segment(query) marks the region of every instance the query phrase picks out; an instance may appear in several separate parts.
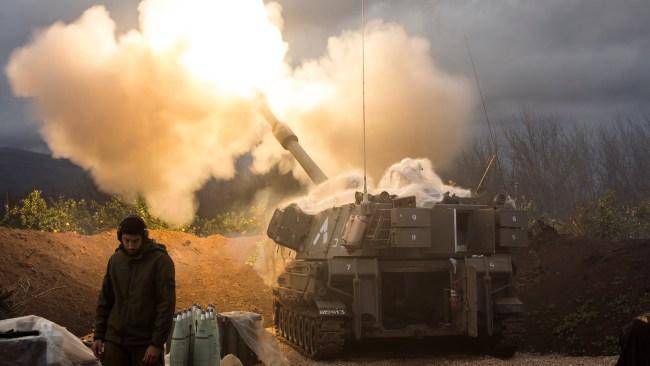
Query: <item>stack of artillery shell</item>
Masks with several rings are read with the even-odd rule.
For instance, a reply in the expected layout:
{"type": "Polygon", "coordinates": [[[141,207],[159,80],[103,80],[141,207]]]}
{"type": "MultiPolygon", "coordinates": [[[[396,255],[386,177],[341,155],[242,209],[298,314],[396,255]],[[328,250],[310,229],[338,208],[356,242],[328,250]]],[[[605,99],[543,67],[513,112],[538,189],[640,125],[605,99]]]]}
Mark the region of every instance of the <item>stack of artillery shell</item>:
{"type": "Polygon", "coordinates": [[[174,320],[170,352],[170,366],[219,366],[220,362],[219,330],[216,315],[214,308],[210,303],[206,311],[196,304],[189,309],[180,312],[175,315],[174,320]]]}

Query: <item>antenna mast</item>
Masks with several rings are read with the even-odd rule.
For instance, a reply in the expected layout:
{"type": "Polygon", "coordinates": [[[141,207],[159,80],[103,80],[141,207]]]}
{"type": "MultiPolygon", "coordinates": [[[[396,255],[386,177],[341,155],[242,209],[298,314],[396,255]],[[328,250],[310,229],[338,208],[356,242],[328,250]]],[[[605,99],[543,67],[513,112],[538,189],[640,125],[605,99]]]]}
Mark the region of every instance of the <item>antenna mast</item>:
{"type": "Polygon", "coordinates": [[[361,0],[362,10],[361,14],[362,14],[361,20],[362,22],[361,32],[362,48],[362,111],[363,133],[363,202],[368,204],[367,177],[367,170],[366,137],[366,125],[365,102],[365,1],[361,0]]]}
{"type": "MultiPolygon", "coordinates": [[[[489,135],[491,141],[490,151],[493,156],[491,160],[489,161],[486,173],[488,172],[492,164],[493,160],[496,160],[496,165],[500,175],[503,177],[502,169],[500,163],[498,155],[498,143],[496,134],[488,115],[486,104],[483,92],[481,87],[477,70],[468,40],[467,34],[463,32],[466,49],[470,60],[476,84],[481,100],[481,104],[484,116],[488,127],[489,135]]],[[[485,184],[486,174],[484,174],[477,190],[485,184]]]]}
{"type": "Polygon", "coordinates": [[[491,141],[493,146],[491,147],[495,150],[494,152],[496,155],[496,137],[490,120],[487,111],[485,100],[480,83],[477,71],[473,57],[471,51],[466,33],[463,33],[464,37],[465,44],[467,51],[471,64],[473,70],[475,81],[479,94],[481,101],[482,108],[487,125],[491,141]]]}

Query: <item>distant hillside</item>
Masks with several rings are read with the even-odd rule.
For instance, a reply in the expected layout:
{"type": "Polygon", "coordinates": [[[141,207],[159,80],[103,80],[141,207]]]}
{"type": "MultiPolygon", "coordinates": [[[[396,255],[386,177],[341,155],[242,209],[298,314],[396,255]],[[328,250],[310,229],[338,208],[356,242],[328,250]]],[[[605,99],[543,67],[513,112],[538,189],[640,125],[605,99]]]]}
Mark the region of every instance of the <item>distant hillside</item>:
{"type": "Polygon", "coordinates": [[[278,200],[285,196],[295,194],[301,190],[299,183],[294,179],[291,173],[282,175],[275,170],[263,175],[257,175],[251,172],[248,168],[253,161],[248,155],[238,159],[237,166],[238,172],[231,181],[222,181],[211,179],[197,192],[196,197],[199,203],[198,216],[203,217],[212,217],[219,213],[233,209],[239,209],[251,205],[268,204],[273,205],[278,200]],[[267,190],[267,195],[257,196],[263,190],[267,190]],[[263,199],[265,201],[257,201],[263,199]]]}
{"type": "MultiPolygon", "coordinates": [[[[12,206],[34,189],[40,189],[46,198],[61,196],[77,199],[104,201],[108,196],[98,190],[89,174],[82,169],[66,159],[55,159],[46,154],[12,148],[0,148],[0,197],[1,201],[0,212],[4,214],[4,208],[7,198],[12,206]]],[[[250,158],[244,157],[237,162],[239,172],[234,179],[230,181],[209,180],[206,184],[196,195],[200,205],[198,214],[202,217],[212,217],[217,214],[228,210],[253,203],[255,193],[264,188],[270,188],[280,195],[298,191],[300,187],[291,175],[282,175],[274,171],[265,175],[255,175],[246,168],[251,164],[250,158]]]]}
{"type": "Polygon", "coordinates": [[[8,196],[10,204],[15,203],[34,189],[42,190],[45,197],[54,197],[62,195],[71,198],[79,199],[83,198],[101,201],[108,197],[97,189],[88,173],[66,159],[55,159],[48,155],[14,148],[0,148],[0,191],[3,207],[8,196]]]}

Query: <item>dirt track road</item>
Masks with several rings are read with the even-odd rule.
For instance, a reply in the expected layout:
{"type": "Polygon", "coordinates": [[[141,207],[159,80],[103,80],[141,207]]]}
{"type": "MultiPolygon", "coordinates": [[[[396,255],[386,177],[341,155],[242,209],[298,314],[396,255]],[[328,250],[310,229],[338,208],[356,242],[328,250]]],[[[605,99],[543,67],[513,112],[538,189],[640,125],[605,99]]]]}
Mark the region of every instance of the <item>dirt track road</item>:
{"type": "Polygon", "coordinates": [[[353,350],[347,350],[338,361],[317,362],[307,359],[298,353],[285,343],[280,341],[280,350],[288,359],[290,366],[319,366],[323,365],[336,366],[366,365],[373,366],[423,366],[427,365],[446,366],[528,366],[532,365],[551,366],[613,366],[617,361],[617,356],[597,357],[574,357],[555,355],[542,355],[519,353],[510,359],[504,360],[482,355],[469,355],[460,353],[452,345],[451,350],[432,347],[427,348],[420,345],[392,345],[383,343],[363,345],[353,350]]]}

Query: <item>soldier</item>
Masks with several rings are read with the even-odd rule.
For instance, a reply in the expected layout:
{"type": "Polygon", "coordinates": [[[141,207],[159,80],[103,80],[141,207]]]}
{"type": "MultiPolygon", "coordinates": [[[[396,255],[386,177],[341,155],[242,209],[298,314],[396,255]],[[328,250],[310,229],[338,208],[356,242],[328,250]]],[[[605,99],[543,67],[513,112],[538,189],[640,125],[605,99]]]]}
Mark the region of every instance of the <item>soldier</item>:
{"type": "Polygon", "coordinates": [[[116,236],[121,243],[109,260],[98,301],[94,338],[92,349],[96,357],[101,359],[103,366],[156,365],[163,365],[163,345],[170,334],[175,306],[175,278],[174,265],[164,246],[149,238],[144,220],[136,215],[128,215],[120,224],[116,236]]]}

